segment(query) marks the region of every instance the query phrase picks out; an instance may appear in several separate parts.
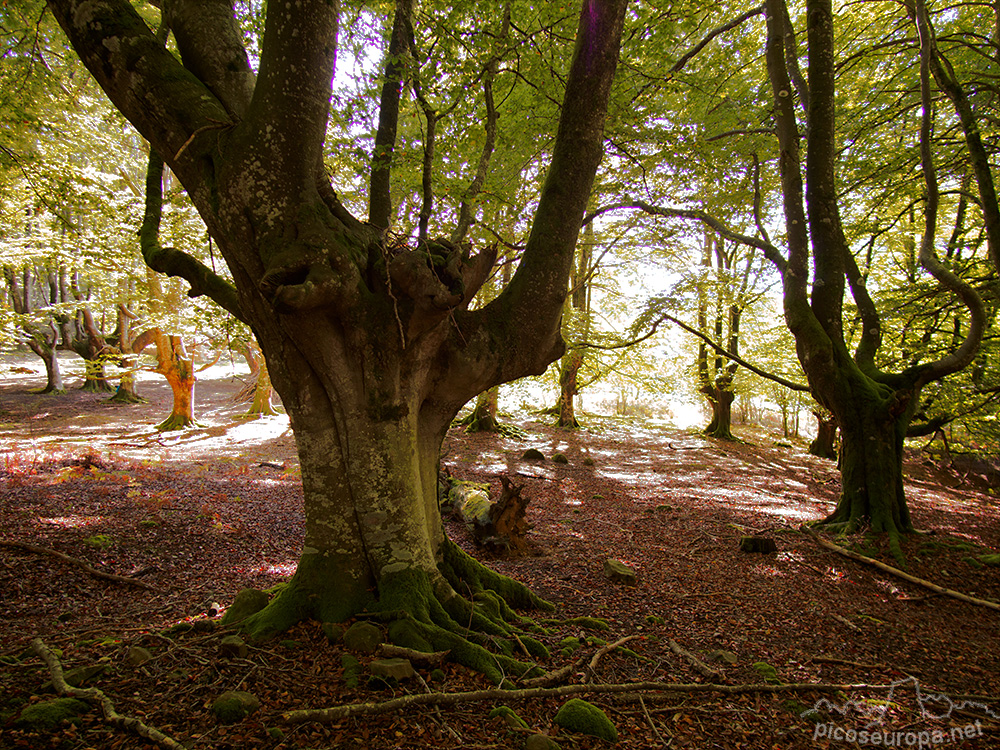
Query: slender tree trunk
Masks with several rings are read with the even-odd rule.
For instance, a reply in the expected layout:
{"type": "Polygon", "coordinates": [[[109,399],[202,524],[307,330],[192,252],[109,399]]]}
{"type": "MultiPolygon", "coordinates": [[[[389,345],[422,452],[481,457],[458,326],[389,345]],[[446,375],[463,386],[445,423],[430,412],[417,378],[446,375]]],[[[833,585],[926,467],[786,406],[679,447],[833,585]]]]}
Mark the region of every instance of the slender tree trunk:
{"type": "Polygon", "coordinates": [[[556,427],[568,429],[575,429],[581,427],[575,416],[575,398],[578,393],[578,375],[584,359],[581,349],[571,349],[564,356],[560,362],[560,395],[556,407],[556,427]]]}
{"type": "Polygon", "coordinates": [[[273,416],[280,414],[273,404],[273,387],[266,364],[261,357],[258,363],[252,400],[246,415],[250,417],[273,416]]]}
{"type": "Polygon", "coordinates": [[[118,328],[119,350],[121,354],[121,366],[123,370],[117,389],[109,401],[115,403],[142,403],[146,400],[140,396],[136,389],[136,371],[138,360],[132,346],[132,326],[133,314],[123,305],[119,305],[118,312],[118,328]]]}

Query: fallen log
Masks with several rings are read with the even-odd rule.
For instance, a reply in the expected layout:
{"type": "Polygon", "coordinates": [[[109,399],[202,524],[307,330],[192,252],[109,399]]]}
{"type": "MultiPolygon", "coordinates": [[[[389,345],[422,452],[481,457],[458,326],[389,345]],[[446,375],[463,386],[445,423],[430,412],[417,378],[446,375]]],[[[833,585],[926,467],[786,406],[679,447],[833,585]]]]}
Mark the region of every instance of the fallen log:
{"type": "Polygon", "coordinates": [[[516,554],[524,554],[528,547],[526,536],[533,527],[526,518],[526,510],[529,499],[521,494],[524,485],[514,485],[507,476],[500,476],[502,488],[499,497],[495,500],[490,499],[487,486],[483,484],[451,480],[451,484],[448,494],[448,501],[453,515],[463,521],[472,532],[475,540],[478,545],[506,551],[516,554]]]}

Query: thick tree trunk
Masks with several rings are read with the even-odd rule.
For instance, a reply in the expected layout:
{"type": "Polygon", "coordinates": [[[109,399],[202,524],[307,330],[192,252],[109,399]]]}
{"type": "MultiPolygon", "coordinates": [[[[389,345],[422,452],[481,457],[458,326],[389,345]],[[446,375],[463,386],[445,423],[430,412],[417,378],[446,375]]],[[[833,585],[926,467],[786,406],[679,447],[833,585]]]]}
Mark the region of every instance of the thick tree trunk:
{"type": "Polygon", "coordinates": [[[132,326],[133,314],[123,305],[119,305],[118,314],[118,330],[119,348],[121,355],[121,366],[123,370],[117,389],[109,401],[113,403],[133,404],[146,402],[136,391],[136,379],[137,357],[132,345],[132,326]]]}
{"type": "Polygon", "coordinates": [[[250,406],[245,416],[251,417],[268,416],[274,416],[279,414],[273,403],[273,388],[267,368],[262,364],[257,371],[254,390],[250,406]]]}
{"type": "Polygon", "coordinates": [[[158,333],[155,338],[158,362],[157,371],[165,377],[172,390],[173,402],[170,415],[155,428],[159,431],[169,431],[182,429],[196,425],[194,418],[194,391],[196,379],[193,358],[188,356],[181,337],[158,333]]]}
{"type": "Polygon", "coordinates": [[[838,428],[836,420],[818,412],[814,414],[817,419],[817,436],[809,445],[809,454],[822,458],[837,459],[836,439],[838,428]]]}
{"type": "Polygon", "coordinates": [[[55,346],[46,339],[39,337],[32,337],[28,342],[29,348],[42,359],[46,370],[46,385],[38,392],[44,394],[61,393],[65,390],[55,346]]]}
{"type": "Polygon", "coordinates": [[[499,387],[495,386],[479,394],[472,412],[459,422],[459,426],[465,426],[467,432],[500,432],[500,425],[498,419],[498,403],[499,387]]]}
{"type": "Polygon", "coordinates": [[[834,414],[841,433],[841,450],[839,461],[842,483],[842,493],[835,511],[822,521],[822,525],[851,531],[865,526],[874,532],[886,532],[893,555],[902,560],[899,542],[901,534],[913,531],[904,491],[902,466],[905,433],[920,393],[915,392],[895,391],[886,387],[855,381],[852,391],[855,397],[825,404],[834,414]]]}
{"type": "Polygon", "coordinates": [[[726,387],[715,386],[703,387],[702,392],[706,397],[712,408],[712,419],[704,431],[706,435],[720,439],[731,440],[735,439],[731,432],[732,418],[732,405],[735,399],[735,393],[726,387]]]}

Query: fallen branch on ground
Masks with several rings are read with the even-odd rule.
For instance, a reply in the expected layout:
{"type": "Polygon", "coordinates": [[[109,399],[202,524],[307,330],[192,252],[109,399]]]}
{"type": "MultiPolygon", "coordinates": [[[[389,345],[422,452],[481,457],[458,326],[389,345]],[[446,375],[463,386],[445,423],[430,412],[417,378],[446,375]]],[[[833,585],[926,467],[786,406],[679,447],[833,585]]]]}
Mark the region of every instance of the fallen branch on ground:
{"type": "Polygon", "coordinates": [[[100,706],[106,720],[110,723],[129,730],[167,750],[187,750],[183,745],[155,728],[146,725],[137,719],[119,714],[112,703],[102,691],[96,688],[74,688],[66,683],[61,664],[56,656],[37,636],[32,641],[32,649],[45,663],[50,673],[52,684],[59,695],[73,697],[100,706]]]}
{"type": "Polygon", "coordinates": [[[674,653],[688,661],[702,676],[712,680],[718,680],[720,676],[719,672],[708,665],[693,654],[682,647],[676,642],[672,640],[668,640],[668,646],[674,653]]]}
{"type": "Polygon", "coordinates": [[[649,697],[656,693],[712,693],[725,694],[836,692],[858,690],[874,692],[889,692],[897,686],[889,685],[809,683],[724,685],[709,683],[640,682],[628,684],[574,684],[551,688],[532,688],[516,690],[489,689],[463,692],[413,694],[378,703],[349,704],[320,709],[304,709],[287,712],[281,715],[285,722],[295,724],[309,722],[328,723],[352,716],[382,714],[425,705],[448,706],[466,702],[493,701],[509,702],[522,700],[579,694],[583,693],[596,694],[644,693],[649,697]]]}
{"type": "Polygon", "coordinates": [[[70,556],[52,549],[23,542],[0,540],[0,546],[8,547],[51,556],[80,567],[93,576],[113,581],[138,586],[159,593],[159,589],[143,581],[133,578],[109,573],[98,570],[84,561],[70,556]]]}
{"type": "Polygon", "coordinates": [[[969,603],[1000,611],[1000,604],[994,602],[973,597],[938,585],[924,579],[919,578],[874,559],[846,549],[823,538],[813,530],[804,525],[799,529],[808,534],[822,546],[850,559],[870,565],[878,569],[907,581],[923,587],[942,595],[948,596],[969,603]]]}

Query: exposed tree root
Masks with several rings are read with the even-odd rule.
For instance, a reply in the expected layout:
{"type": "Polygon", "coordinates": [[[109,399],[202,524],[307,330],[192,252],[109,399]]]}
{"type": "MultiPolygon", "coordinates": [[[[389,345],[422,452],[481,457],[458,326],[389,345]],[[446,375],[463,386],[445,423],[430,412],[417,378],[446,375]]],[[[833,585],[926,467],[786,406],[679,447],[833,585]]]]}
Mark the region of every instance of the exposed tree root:
{"type": "Polygon", "coordinates": [[[843,684],[817,683],[723,685],[711,683],[640,682],[628,684],[575,684],[549,688],[532,688],[516,690],[493,689],[452,693],[430,693],[409,695],[379,703],[350,704],[321,709],[305,709],[287,712],[281,716],[285,722],[295,724],[309,722],[328,723],[352,716],[369,715],[400,711],[413,707],[429,705],[445,706],[478,701],[513,701],[581,694],[645,694],[651,698],[657,693],[715,693],[724,695],[766,693],[840,692],[858,690],[874,692],[890,692],[896,685],[843,684]]]}
{"type": "Polygon", "coordinates": [[[50,673],[52,683],[59,695],[77,698],[100,707],[106,720],[112,724],[127,729],[167,750],[186,750],[185,746],[153,727],[146,725],[137,719],[119,714],[110,699],[98,688],[75,688],[67,684],[64,678],[62,667],[57,657],[37,636],[32,641],[32,649],[45,663],[50,673]]]}
{"type": "Polygon", "coordinates": [[[183,414],[171,414],[169,417],[155,427],[156,431],[162,432],[186,429],[199,426],[195,420],[183,414]]]}
{"type": "Polygon", "coordinates": [[[159,589],[143,581],[137,579],[104,572],[93,567],[84,561],[70,556],[55,550],[22,542],[14,541],[0,540],[0,546],[20,549],[31,552],[52,556],[81,568],[91,575],[108,580],[138,586],[159,593],[159,589]]]}
{"type": "Polygon", "coordinates": [[[1000,604],[990,601],[976,598],[938,585],[926,580],[908,574],[903,571],[874,559],[846,549],[823,538],[807,526],[803,525],[799,529],[809,535],[822,546],[846,557],[869,565],[907,581],[928,589],[942,595],[948,596],[962,601],[1000,611],[1000,604]]]}

